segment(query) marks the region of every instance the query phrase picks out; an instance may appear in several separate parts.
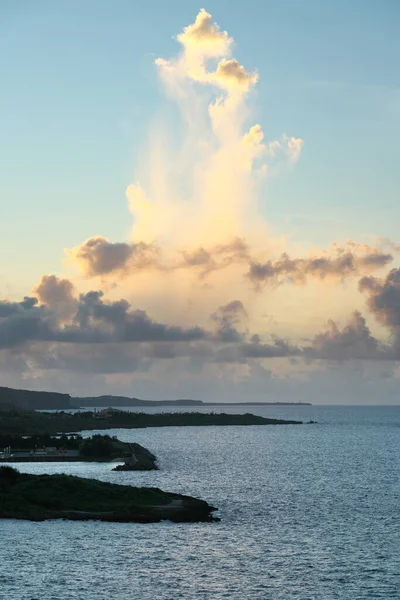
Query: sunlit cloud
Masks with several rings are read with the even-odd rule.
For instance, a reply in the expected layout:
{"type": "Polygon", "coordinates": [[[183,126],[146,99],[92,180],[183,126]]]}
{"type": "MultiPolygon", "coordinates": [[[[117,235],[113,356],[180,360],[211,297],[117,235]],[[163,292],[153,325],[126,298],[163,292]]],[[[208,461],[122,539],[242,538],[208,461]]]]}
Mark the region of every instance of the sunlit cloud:
{"type": "Polygon", "coordinates": [[[155,60],[154,68],[164,93],[179,109],[180,121],[172,126],[173,135],[158,122],[143,149],[142,166],[136,165],[125,191],[130,217],[126,240],[112,241],[94,231],[92,236],[73,248],[66,248],[65,276],[43,275],[30,294],[19,302],[0,301],[0,369],[21,370],[28,378],[44,372],[93,373],[114,376],[156,370],[162,362],[186,377],[202,379],[202,372],[212,373],[218,381],[234,381],[239,385],[250,377],[285,378],[295,362],[304,365],[350,361],[391,361],[400,359],[400,278],[396,268],[384,275],[399,245],[380,238],[373,246],[354,241],[334,242],[330,248],[296,252],[286,236],[272,233],[267,214],[274,211],[265,183],[269,177],[293,169],[301,158],[304,142],[298,130],[271,140],[257,118],[252,96],[260,77],[256,69],[240,64],[233,54],[235,40],[217,24],[205,9],[200,10],[193,22],[176,36],[176,55],[155,60]],[[312,315],[319,309],[317,293],[309,299],[310,323],[298,324],[300,330],[284,336],[274,315],[263,321],[269,299],[280,288],[293,295],[292,307],[296,307],[296,295],[311,285],[342,285],[360,280],[359,291],[366,296],[367,315],[355,310],[344,290],[343,305],[349,320],[340,322],[334,313],[324,327],[314,325],[312,315]],[[372,333],[368,319],[373,315],[391,338],[383,341],[372,333]],[[276,366],[279,360],[286,361],[284,369],[276,366]],[[266,368],[266,361],[275,361],[274,367],[266,368]]]}

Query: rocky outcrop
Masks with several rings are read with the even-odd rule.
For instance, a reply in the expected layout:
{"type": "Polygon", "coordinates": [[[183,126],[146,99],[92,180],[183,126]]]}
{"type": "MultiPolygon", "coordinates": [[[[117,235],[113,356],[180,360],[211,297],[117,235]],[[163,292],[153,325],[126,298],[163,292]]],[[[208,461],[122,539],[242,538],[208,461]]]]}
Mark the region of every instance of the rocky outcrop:
{"type": "Polygon", "coordinates": [[[116,466],[113,470],[116,471],[137,471],[158,470],[158,467],[156,463],[156,456],[152,454],[149,450],[137,443],[131,443],[133,444],[128,444],[131,451],[131,456],[127,457],[124,464],[116,466]]]}

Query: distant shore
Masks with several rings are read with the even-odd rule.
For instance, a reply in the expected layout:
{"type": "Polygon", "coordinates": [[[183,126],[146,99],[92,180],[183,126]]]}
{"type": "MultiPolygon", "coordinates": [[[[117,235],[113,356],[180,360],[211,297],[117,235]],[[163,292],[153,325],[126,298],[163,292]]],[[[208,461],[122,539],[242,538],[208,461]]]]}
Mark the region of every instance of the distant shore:
{"type": "Polygon", "coordinates": [[[297,402],[207,402],[199,400],[184,399],[168,400],[143,400],[138,398],[134,398],[106,395],[108,396],[86,397],[71,397],[71,403],[76,408],[96,408],[113,406],[114,407],[166,407],[170,406],[187,407],[196,407],[247,406],[311,406],[311,403],[297,402]]]}
{"type": "Polygon", "coordinates": [[[0,386],[0,404],[6,404],[11,405],[28,410],[66,410],[80,408],[122,407],[163,407],[172,406],[201,407],[226,406],[310,406],[310,403],[298,402],[206,402],[200,400],[187,399],[153,400],[143,400],[139,398],[113,395],[106,395],[83,397],[72,397],[68,394],[64,394],[52,392],[24,390],[9,388],[0,386]]]}

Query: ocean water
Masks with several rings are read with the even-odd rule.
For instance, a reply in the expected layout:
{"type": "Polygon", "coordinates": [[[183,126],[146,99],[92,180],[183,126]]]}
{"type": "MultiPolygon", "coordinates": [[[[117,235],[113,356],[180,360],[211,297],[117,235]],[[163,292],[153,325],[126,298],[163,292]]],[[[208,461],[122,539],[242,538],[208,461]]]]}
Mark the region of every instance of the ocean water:
{"type": "Polygon", "coordinates": [[[41,523],[7,520],[0,521],[0,600],[223,600],[293,600],[370,600],[400,599],[400,407],[313,407],[252,407],[244,410],[268,416],[318,420],[317,425],[283,426],[170,428],[109,431],[126,441],[137,441],[156,453],[162,470],[148,473],[111,472],[112,465],[91,463],[63,464],[19,464],[18,468],[26,472],[64,472],[126,484],[153,486],[202,498],[219,508],[220,523],[192,524],[117,524],[113,523],[52,521],[41,523]]]}

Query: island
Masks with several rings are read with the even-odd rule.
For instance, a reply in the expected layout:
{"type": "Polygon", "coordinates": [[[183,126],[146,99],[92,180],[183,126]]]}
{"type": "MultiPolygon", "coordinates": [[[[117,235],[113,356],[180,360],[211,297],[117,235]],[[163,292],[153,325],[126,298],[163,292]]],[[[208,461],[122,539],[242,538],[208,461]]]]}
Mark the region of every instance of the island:
{"type": "Polygon", "coordinates": [[[94,520],[116,522],[124,522],[153,523],[165,520],[176,522],[209,522],[219,520],[213,514],[217,509],[202,500],[188,496],[166,492],[157,488],[137,487],[114,484],[62,474],[48,475],[39,475],[23,474],[9,466],[1,466],[0,471],[0,518],[40,521],[55,519],[84,520],[94,520]]]}

